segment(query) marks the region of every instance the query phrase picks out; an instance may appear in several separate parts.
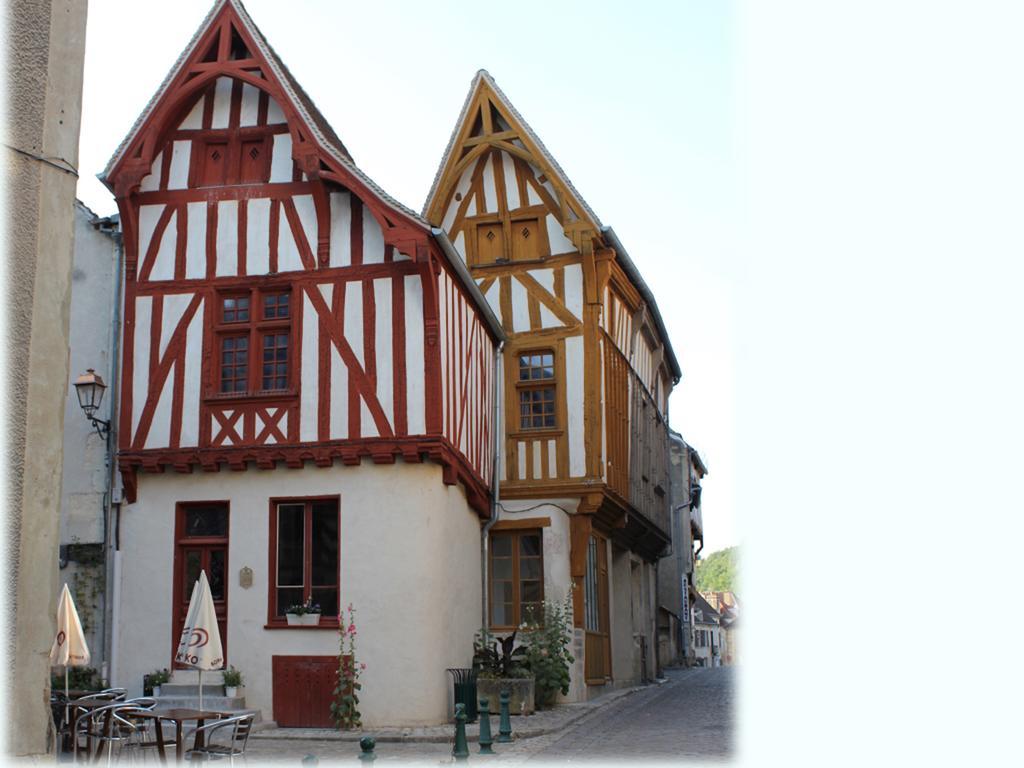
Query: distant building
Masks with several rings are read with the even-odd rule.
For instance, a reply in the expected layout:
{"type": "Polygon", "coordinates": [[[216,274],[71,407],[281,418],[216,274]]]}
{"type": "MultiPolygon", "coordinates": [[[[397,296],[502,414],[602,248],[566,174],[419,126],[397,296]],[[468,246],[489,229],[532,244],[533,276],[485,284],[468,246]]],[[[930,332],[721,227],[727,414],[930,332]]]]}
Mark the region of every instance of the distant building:
{"type": "Polygon", "coordinates": [[[704,598],[720,615],[720,627],[722,639],[722,650],[721,657],[723,666],[731,666],[738,663],[737,624],[739,609],[738,600],[734,592],[728,591],[720,592],[705,592],[701,593],[704,598]]]}
{"type": "Polygon", "coordinates": [[[694,648],[697,666],[710,667],[721,666],[721,658],[722,640],[720,622],[721,615],[698,593],[693,606],[694,648]]]}
{"type": "Polygon", "coordinates": [[[700,501],[700,481],[708,473],[696,450],[686,443],[680,434],[669,430],[670,530],[672,541],[672,553],[658,561],[658,666],[692,665],[694,657],[690,616],[691,594],[695,593],[694,578],[694,543],[699,540],[703,546],[700,501]]]}

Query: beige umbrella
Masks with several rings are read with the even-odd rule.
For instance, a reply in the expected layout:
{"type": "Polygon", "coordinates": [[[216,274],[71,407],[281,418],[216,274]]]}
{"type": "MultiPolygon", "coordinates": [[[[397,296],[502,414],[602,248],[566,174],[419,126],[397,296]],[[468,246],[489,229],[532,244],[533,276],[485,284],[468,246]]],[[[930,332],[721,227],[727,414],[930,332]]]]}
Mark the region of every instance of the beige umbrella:
{"type": "Polygon", "coordinates": [[[202,671],[222,669],[224,664],[222,644],[212,597],[205,571],[201,571],[192,593],[188,611],[175,657],[175,661],[199,670],[199,709],[203,710],[202,685],[202,671]]]}
{"type": "Polygon", "coordinates": [[[69,691],[68,670],[69,666],[86,666],[90,661],[91,655],[86,642],[79,617],[72,596],[65,582],[59,600],[57,614],[57,633],[49,655],[51,666],[65,666],[65,722],[67,722],[68,695],[69,691]]]}

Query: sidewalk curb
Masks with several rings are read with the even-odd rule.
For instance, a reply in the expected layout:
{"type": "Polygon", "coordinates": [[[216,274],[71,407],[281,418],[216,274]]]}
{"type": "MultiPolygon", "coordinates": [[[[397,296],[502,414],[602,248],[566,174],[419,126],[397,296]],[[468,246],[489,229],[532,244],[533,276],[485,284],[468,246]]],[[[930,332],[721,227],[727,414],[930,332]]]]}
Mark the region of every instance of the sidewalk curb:
{"type": "MultiPolygon", "coordinates": [[[[286,729],[273,728],[254,729],[249,738],[256,740],[293,741],[330,741],[355,743],[365,736],[373,736],[378,744],[389,743],[448,743],[454,739],[454,726],[448,725],[453,733],[407,734],[386,731],[407,729],[385,729],[376,733],[371,730],[352,732],[326,731],[322,729],[288,729],[286,734],[279,733],[286,729]]],[[[513,729],[513,740],[530,739],[561,731],[612,704],[643,690],[653,687],[654,683],[643,686],[638,686],[612,691],[590,702],[583,702],[578,711],[570,714],[561,722],[543,726],[513,729]]],[[[467,733],[467,741],[478,742],[478,733],[467,733]]],[[[513,727],[521,716],[513,716],[513,727]]]]}

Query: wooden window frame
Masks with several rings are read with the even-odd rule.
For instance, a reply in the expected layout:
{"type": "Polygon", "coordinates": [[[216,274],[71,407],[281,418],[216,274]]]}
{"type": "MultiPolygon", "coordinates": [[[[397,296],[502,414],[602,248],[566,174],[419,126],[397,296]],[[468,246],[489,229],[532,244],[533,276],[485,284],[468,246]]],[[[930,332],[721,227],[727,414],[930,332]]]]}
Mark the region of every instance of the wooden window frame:
{"type": "Polygon", "coordinates": [[[212,313],[212,361],[208,383],[207,399],[215,401],[236,400],[296,398],[298,391],[297,320],[295,316],[295,292],[290,284],[244,289],[233,288],[215,292],[215,306],[212,313]],[[225,338],[248,336],[247,385],[245,391],[221,392],[223,342],[225,338]],[[288,336],[287,385],[284,389],[266,389],[262,388],[263,337],[270,333],[279,334],[283,332],[288,336]],[[249,320],[225,322],[223,302],[230,298],[249,298],[249,320]],[[287,294],[289,314],[287,318],[264,319],[264,296],[287,294]]]}
{"type": "Polygon", "coordinates": [[[544,564],[544,540],[542,528],[512,528],[491,532],[488,550],[488,590],[492,590],[493,579],[493,545],[495,537],[505,536],[511,538],[513,543],[512,550],[513,620],[511,624],[495,624],[493,620],[494,614],[493,592],[489,592],[488,609],[488,625],[491,630],[508,631],[516,629],[524,620],[522,613],[522,601],[520,575],[520,556],[519,543],[521,536],[536,535],[540,542],[540,596],[539,603],[543,606],[545,591],[544,564]]]}
{"type": "Polygon", "coordinates": [[[267,598],[267,620],[264,629],[331,629],[335,630],[339,627],[342,610],[341,591],[341,550],[342,540],[340,496],[336,495],[292,497],[275,497],[269,499],[269,536],[267,598]],[[278,520],[278,506],[284,504],[303,504],[306,508],[304,512],[303,601],[309,598],[312,589],[311,576],[312,503],[331,501],[337,504],[338,524],[338,616],[330,616],[322,615],[318,625],[289,625],[285,615],[276,615],[278,520]]]}
{"type": "Polygon", "coordinates": [[[516,418],[515,423],[515,429],[511,433],[518,435],[550,435],[554,433],[560,433],[562,426],[559,422],[559,361],[558,350],[553,347],[523,349],[515,352],[516,365],[512,367],[512,374],[514,378],[514,401],[516,418]],[[554,424],[537,427],[523,425],[522,404],[520,393],[527,391],[544,390],[550,388],[553,392],[554,424]],[[522,357],[533,355],[551,355],[552,378],[521,380],[520,375],[522,357]]]}

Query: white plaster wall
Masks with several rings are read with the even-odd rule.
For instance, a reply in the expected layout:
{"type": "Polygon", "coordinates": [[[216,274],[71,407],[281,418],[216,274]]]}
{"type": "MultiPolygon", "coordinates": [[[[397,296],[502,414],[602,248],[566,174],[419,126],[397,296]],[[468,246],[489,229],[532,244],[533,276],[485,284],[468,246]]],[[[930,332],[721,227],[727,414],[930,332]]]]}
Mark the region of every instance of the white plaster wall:
{"type": "Polygon", "coordinates": [[[144,475],[139,478],[138,502],[123,511],[121,544],[123,553],[119,684],[138,696],[144,673],[169,665],[172,651],[171,629],[174,509],[178,501],[228,500],[230,504],[227,660],[245,674],[247,705],[261,709],[266,720],[272,718],[271,655],[336,655],[338,633],[319,630],[264,630],[267,617],[269,497],[340,494],[341,538],[341,605],[355,604],[358,631],[357,660],[367,663],[360,705],[365,726],[432,724],[446,721],[448,693],[447,667],[468,666],[472,656],[472,638],[481,621],[479,519],[467,506],[461,486],[444,486],[438,464],[395,465],[267,470],[251,469],[243,473],[198,473],[188,476],[144,475]],[[238,573],[245,565],[253,569],[253,586],[245,590],[238,585],[238,573]]]}
{"type": "MultiPolygon", "coordinates": [[[[73,384],[75,379],[92,367],[108,386],[112,385],[111,351],[114,295],[114,271],[117,255],[115,240],[111,235],[96,230],[92,225],[92,217],[85,207],[75,204],[73,268],[71,274],[71,293],[69,335],[69,381],[64,406],[63,441],[65,448],[62,471],[60,531],[60,543],[97,543],[103,540],[103,496],[105,489],[105,441],[96,431],[81,410],[73,384]]],[[[108,390],[95,417],[109,422],[114,395],[108,390]]]]}

